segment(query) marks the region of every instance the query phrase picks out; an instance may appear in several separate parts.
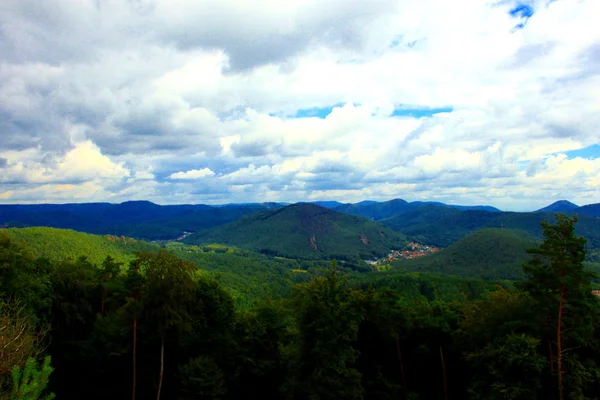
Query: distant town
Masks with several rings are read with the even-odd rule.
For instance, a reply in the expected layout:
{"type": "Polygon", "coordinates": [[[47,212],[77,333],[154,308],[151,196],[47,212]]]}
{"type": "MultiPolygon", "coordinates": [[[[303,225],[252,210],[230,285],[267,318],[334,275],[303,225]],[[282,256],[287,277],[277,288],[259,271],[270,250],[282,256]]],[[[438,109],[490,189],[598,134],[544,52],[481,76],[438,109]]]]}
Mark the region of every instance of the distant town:
{"type": "Polygon", "coordinates": [[[367,260],[366,262],[371,265],[380,265],[385,264],[391,262],[395,260],[408,259],[412,259],[421,257],[429,255],[436,252],[440,250],[440,248],[434,246],[428,245],[423,245],[415,242],[411,242],[406,246],[405,250],[392,250],[386,257],[376,260],[367,260]]]}

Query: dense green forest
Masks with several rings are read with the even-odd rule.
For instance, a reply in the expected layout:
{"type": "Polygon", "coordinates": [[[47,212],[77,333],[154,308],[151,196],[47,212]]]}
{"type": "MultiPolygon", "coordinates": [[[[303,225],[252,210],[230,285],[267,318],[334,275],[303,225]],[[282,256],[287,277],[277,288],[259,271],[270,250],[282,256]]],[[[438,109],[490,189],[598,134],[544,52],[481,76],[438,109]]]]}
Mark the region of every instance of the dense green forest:
{"type": "MultiPolygon", "coordinates": [[[[280,263],[281,276],[304,276],[303,282],[280,281],[291,290],[255,296],[255,301],[239,304],[226,286],[206,265],[231,262],[231,276],[241,273],[240,261],[255,253],[219,246],[189,248],[180,244],[140,251],[125,264],[108,254],[101,262],[93,262],[89,255],[56,257],[57,252],[38,253],[4,232],[0,236],[0,383],[3,399],[104,399],[108,398],[235,399],[595,399],[600,394],[600,301],[592,292],[593,274],[583,267],[586,254],[585,239],[575,234],[576,219],[561,215],[554,224],[542,222],[543,241],[535,242],[522,268],[523,279],[514,282],[455,277],[429,273],[397,271],[362,273],[335,263],[325,266],[315,261],[301,272],[293,272],[299,261],[262,257],[280,263]]],[[[253,271],[257,281],[270,279],[266,269],[253,271]]],[[[108,251],[90,246],[89,251],[108,251]]]]}
{"type": "Polygon", "coordinates": [[[207,231],[201,231],[184,239],[187,244],[225,243],[260,252],[294,258],[313,259],[339,259],[352,261],[386,256],[390,250],[404,247],[407,242],[405,236],[382,225],[362,217],[346,214],[311,204],[296,204],[282,208],[265,211],[243,217],[236,221],[207,231]]]}
{"type": "Polygon", "coordinates": [[[487,279],[519,279],[523,277],[521,265],[528,260],[526,250],[539,244],[537,239],[523,231],[493,228],[487,228],[470,233],[462,239],[439,252],[435,253],[430,256],[407,260],[400,260],[393,263],[395,269],[401,271],[421,271],[447,274],[468,277],[477,277],[487,279]]]}
{"type": "Polygon", "coordinates": [[[245,215],[280,206],[279,204],[271,203],[223,206],[219,207],[204,205],[178,205],[162,206],[146,201],[129,201],[120,204],[102,203],[62,204],[4,205],[0,204],[0,227],[22,227],[43,226],[74,230],[98,234],[107,234],[132,237],[150,240],[176,238],[184,232],[210,228],[233,221],[245,215]]]}
{"type": "MultiPolygon", "coordinates": [[[[199,273],[218,280],[234,299],[237,306],[247,306],[257,299],[273,296],[289,296],[293,284],[309,280],[311,276],[322,274],[323,268],[329,264],[325,261],[298,260],[270,256],[230,246],[214,245],[199,246],[187,245],[177,242],[167,242],[163,244],[150,243],[129,238],[106,235],[102,236],[67,230],[43,227],[33,228],[9,228],[1,231],[15,243],[27,247],[29,253],[36,258],[44,257],[54,262],[74,261],[84,254],[89,262],[99,266],[109,256],[114,260],[123,264],[123,269],[134,259],[139,251],[156,252],[164,247],[180,258],[193,262],[199,267],[199,273]]],[[[347,262],[341,262],[342,269],[348,272],[365,267],[347,262]]]]}

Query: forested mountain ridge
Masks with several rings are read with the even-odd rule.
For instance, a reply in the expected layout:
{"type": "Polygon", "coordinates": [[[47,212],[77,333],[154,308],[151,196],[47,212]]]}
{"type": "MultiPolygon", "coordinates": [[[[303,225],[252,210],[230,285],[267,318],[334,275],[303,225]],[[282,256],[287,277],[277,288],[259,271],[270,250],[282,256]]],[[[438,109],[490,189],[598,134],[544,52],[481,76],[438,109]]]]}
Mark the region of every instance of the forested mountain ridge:
{"type": "Polygon", "coordinates": [[[538,239],[524,231],[494,228],[486,228],[473,232],[446,248],[429,256],[408,260],[395,261],[393,265],[394,269],[400,271],[415,271],[441,273],[457,276],[495,280],[514,280],[523,278],[522,266],[528,259],[527,249],[535,247],[540,243],[538,239]]]}
{"type": "Polygon", "coordinates": [[[54,261],[73,260],[85,254],[91,263],[100,264],[108,255],[118,262],[127,263],[133,259],[137,251],[157,251],[161,248],[158,245],[125,237],[120,237],[109,235],[100,235],[88,234],[71,230],[43,227],[34,227],[30,228],[16,228],[0,229],[0,235],[5,235],[13,241],[26,247],[34,257],[43,257],[54,261]]]}
{"type": "MultiPolygon", "coordinates": [[[[276,258],[233,247],[219,246],[189,246],[178,242],[166,243],[166,248],[177,256],[194,263],[201,272],[210,277],[217,277],[226,289],[228,289],[238,304],[250,304],[256,299],[272,296],[289,295],[292,285],[310,279],[314,269],[328,265],[324,263],[276,258]]],[[[36,227],[34,228],[16,228],[0,229],[0,237],[6,237],[16,244],[25,247],[30,255],[35,258],[46,258],[53,262],[74,261],[83,256],[92,264],[99,265],[108,257],[121,264],[124,269],[136,256],[137,252],[157,252],[162,249],[160,245],[130,238],[107,235],[97,235],[55,228],[36,227]]]]}
{"type": "Polygon", "coordinates": [[[354,204],[343,204],[333,209],[338,211],[361,216],[377,221],[381,221],[390,218],[401,215],[408,211],[428,205],[443,207],[450,209],[467,210],[483,210],[493,212],[499,212],[500,210],[494,207],[488,206],[469,206],[451,205],[439,202],[433,202],[415,201],[411,202],[401,199],[395,199],[383,202],[362,202],[354,204]]]}
{"type": "MultiPolygon", "coordinates": [[[[600,299],[592,294],[591,275],[584,269],[585,239],[574,235],[574,220],[562,215],[552,224],[542,223],[543,241],[534,247],[523,267],[524,280],[511,284],[422,273],[383,272],[347,275],[334,264],[297,286],[280,299],[269,299],[241,307],[219,280],[198,272],[197,265],[174,254],[191,250],[190,257],[207,254],[204,248],[189,248],[179,243],[169,243],[183,248],[140,253],[124,267],[109,257],[97,265],[84,258],[55,260],[39,259],[4,235],[0,235],[0,345],[6,356],[0,357],[0,393],[18,393],[14,400],[41,399],[52,391],[61,399],[154,398],[191,400],[201,398],[228,400],[266,398],[276,400],[336,399],[366,400],[443,398],[472,400],[509,398],[523,400],[594,398],[600,391],[600,350],[600,299]]],[[[504,229],[491,229],[470,234],[470,242],[514,250],[497,243],[499,237],[522,239],[523,234],[504,229]]],[[[217,249],[234,255],[238,250],[208,247],[208,253],[217,249]]]]}
{"type": "MultiPolygon", "coordinates": [[[[431,244],[442,247],[447,247],[461,239],[470,233],[483,228],[501,228],[522,230],[537,238],[542,238],[542,231],[539,224],[543,221],[553,221],[556,213],[538,212],[492,212],[481,210],[458,210],[432,205],[425,205],[399,216],[381,221],[385,225],[423,243],[431,244]]],[[[588,241],[588,249],[593,252],[600,248],[600,219],[580,213],[576,229],[578,234],[584,236],[588,241]]]]}
{"type": "Polygon", "coordinates": [[[131,201],[118,204],[104,203],[19,205],[0,205],[0,226],[9,227],[19,227],[42,226],[76,230],[89,233],[125,236],[151,240],[176,238],[186,231],[193,231],[209,228],[233,221],[245,215],[281,206],[275,203],[268,203],[241,205],[210,206],[201,204],[197,205],[174,205],[162,206],[146,201],[131,201]]]}
{"type": "Polygon", "coordinates": [[[575,211],[577,209],[581,207],[573,203],[566,200],[560,200],[551,204],[536,211],[537,212],[548,212],[559,213],[575,211]]]}
{"type": "Polygon", "coordinates": [[[230,244],[256,251],[290,257],[313,259],[331,259],[350,260],[385,256],[390,250],[404,247],[407,242],[404,236],[380,224],[361,217],[342,213],[312,204],[296,204],[279,209],[266,211],[244,217],[237,221],[214,229],[199,232],[184,239],[187,244],[218,243],[230,244]]]}

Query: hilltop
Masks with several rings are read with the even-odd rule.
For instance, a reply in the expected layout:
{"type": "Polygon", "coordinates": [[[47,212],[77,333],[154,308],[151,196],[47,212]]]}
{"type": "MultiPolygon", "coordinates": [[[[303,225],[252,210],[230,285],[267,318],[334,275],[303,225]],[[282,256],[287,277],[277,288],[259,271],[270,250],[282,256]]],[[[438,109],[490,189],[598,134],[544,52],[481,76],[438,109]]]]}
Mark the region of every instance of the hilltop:
{"type": "MultiPolygon", "coordinates": [[[[397,217],[381,221],[386,225],[395,230],[403,233],[416,241],[441,247],[447,247],[463,238],[470,233],[485,228],[501,228],[522,230],[537,238],[542,238],[542,233],[540,223],[545,220],[550,222],[554,221],[555,213],[533,212],[493,212],[478,210],[460,210],[428,205],[407,212],[397,217]]],[[[576,226],[576,234],[586,237],[591,256],[596,249],[600,249],[600,220],[591,216],[579,213],[579,220],[576,226]]]]}
{"type": "Polygon", "coordinates": [[[480,210],[492,212],[499,212],[500,210],[494,207],[488,206],[469,206],[451,205],[439,202],[430,202],[418,201],[408,202],[402,199],[393,199],[393,200],[381,202],[366,201],[353,204],[344,204],[335,208],[336,211],[362,216],[376,221],[380,221],[391,218],[400,216],[407,212],[426,206],[443,207],[451,210],[455,209],[460,210],[480,210]]]}
{"type": "Polygon", "coordinates": [[[445,249],[426,257],[409,260],[395,261],[392,265],[397,271],[414,271],[439,273],[474,278],[479,278],[499,280],[504,279],[518,279],[522,277],[521,265],[531,257],[526,253],[527,249],[539,246],[539,241],[525,231],[507,229],[489,228],[476,231],[468,235],[445,249]]]}
{"type": "Polygon", "coordinates": [[[232,223],[194,234],[185,239],[185,243],[218,243],[231,244],[239,247],[270,254],[309,259],[327,259],[336,258],[341,260],[350,259],[379,257],[384,255],[392,249],[403,247],[406,243],[405,236],[382,225],[361,217],[342,213],[313,204],[295,204],[280,209],[264,211],[256,214],[246,216],[232,223]]]}
{"type": "MultiPolygon", "coordinates": [[[[288,259],[275,258],[241,249],[223,246],[189,246],[179,242],[173,242],[166,245],[167,249],[179,257],[192,261],[198,266],[200,273],[216,277],[230,292],[239,305],[249,305],[253,299],[289,295],[293,283],[310,279],[310,274],[305,270],[314,267],[327,267],[327,263],[304,262],[288,259]],[[305,273],[294,273],[300,269],[305,273]]],[[[76,259],[84,255],[92,264],[99,265],[109,256],[127,266],[129,262],[135,258],[136,252],[158,252],[162,247],[156,244],[130,238],[107,235],[102,236],[62,229],[42,227],[32,228],[9,228],[0,230],[0,235],[5,235],[12,241],[22,246],[34,257],[44,257],[54,262],[76,259]]]]}
{"type": "Polygon", "coordinates": [[[566,200],[559,200],[547,206],[536,211],[537,212],[548,212],[561,213],[574,211],[580,207],[573,203],[566,200]]]}
{"type": "Polygon", "coordinates": [[[75,259],[81,256],[86,256],[91,263],[100,264],[108,255],[119,262],[127,263],[135,257],[135,253],[139,251],[157,251],[161,248],[158,245],[130,238],[107,235],[103,236],[78,232],[71,230],[43,227],[34,227],[30,228],[17,228],[1,229],[0,234],[6,235],[13,241],[26,247],[34,257],[44,257],[54,261],[60,261],[68,259],[75,259]]]}

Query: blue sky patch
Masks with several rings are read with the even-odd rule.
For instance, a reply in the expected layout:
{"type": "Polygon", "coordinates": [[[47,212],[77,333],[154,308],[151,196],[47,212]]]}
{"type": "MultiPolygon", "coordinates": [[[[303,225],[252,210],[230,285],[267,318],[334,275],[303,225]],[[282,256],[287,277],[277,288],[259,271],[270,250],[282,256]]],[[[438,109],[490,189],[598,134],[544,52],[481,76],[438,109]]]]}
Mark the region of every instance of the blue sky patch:
{"type": "Polygon", "coordinates": [[[309,118],[314,117],[324,119],[332,112],[334,108],[338,107],[342,107],[345,103],[338,103],[328,107],[321,107],[323,108],[316,107],[305,109],[301,109],[297,110],[295,115],[292,116],[295,118],[309,118]]]}
{"type": "Polygon", "coordinates": [[[579,157],[589,159],[595,159],[600,158],[600,144],[596,144],[580,149],[563,152],[570,159],[579,157]]]}
{"type": "Polygon", "coordinates": [[[413,107],[409,107],[401,106],[394,109],[392,116],[409,117],[419,118],[424,117],[430,117],[435,114],[442,113],[448,113],[453,111],[452,107],[433,108],[413,107]]]}
{"type": "Polygon", "coordinates": [[[534,9],[530,5],[524,4],[519,4],[508,12],[512,17],[519,18],[523,19],[523,21],[517,24],[513,29],[523,29],[525,26],[528,20],[534,13],[534,9]]]}
{"type": "Polygon", "coordinates": [[[529,18],[534,14],[534,9],[530,6],[525,4],[522,4],[518,5],[509,11],[509,14],[514,17],[529,18]]]}

